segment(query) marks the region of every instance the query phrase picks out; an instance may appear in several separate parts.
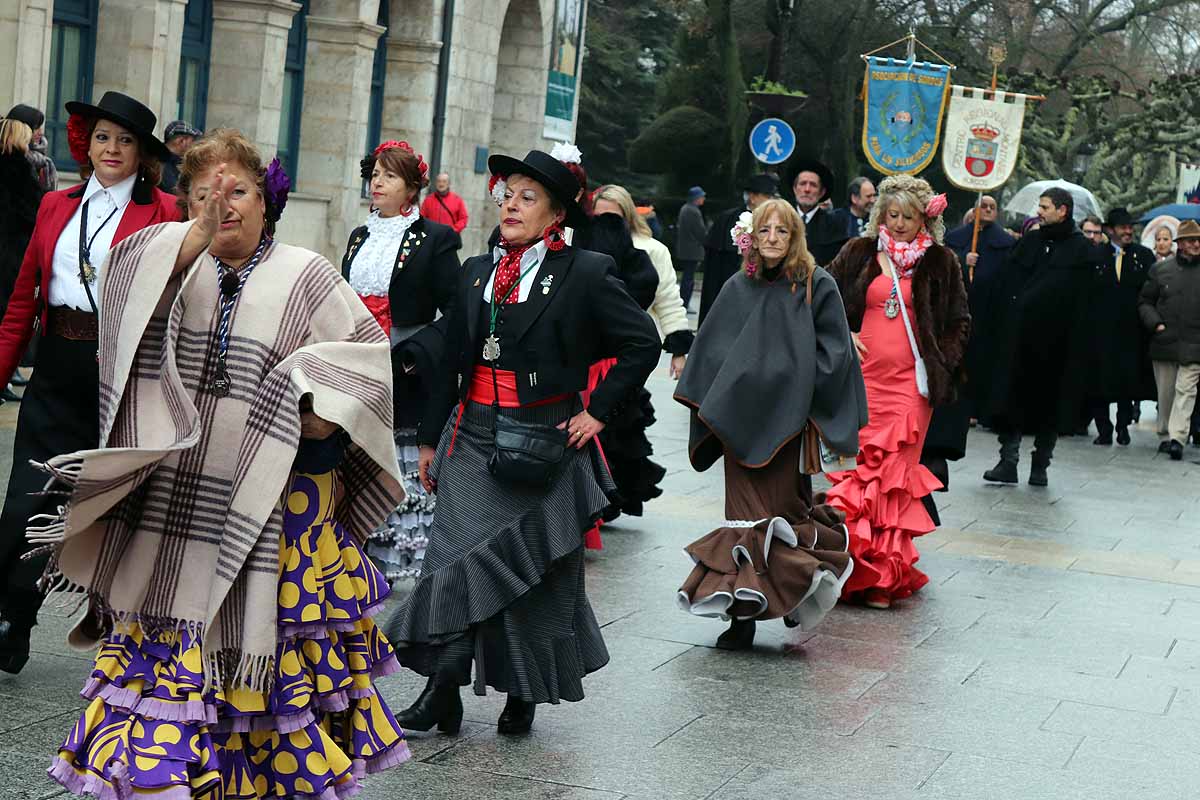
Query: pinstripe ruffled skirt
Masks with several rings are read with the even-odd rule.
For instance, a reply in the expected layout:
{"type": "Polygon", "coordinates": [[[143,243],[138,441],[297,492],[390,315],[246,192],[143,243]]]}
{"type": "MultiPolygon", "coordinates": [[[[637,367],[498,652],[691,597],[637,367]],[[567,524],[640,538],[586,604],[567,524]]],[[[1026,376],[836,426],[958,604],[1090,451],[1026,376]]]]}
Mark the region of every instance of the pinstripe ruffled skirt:
{"type": "MultiPolygon", "coordinates": [[[[455,436],[456,408],[444,429],[432,469],[438,490],[438,503],[421,574],[412,592],[386,629],[401,664],[423,675],[470,683],[473,662],[475,693],[482,695],[488,686],[535,703],[582,700],[582,677],[606,665],[609,656],[585,591],[583,536],[609,505],[615,486],[595,446],[569,451],[555,484],[543,490],[498,481],[487,468],[493,450],[490,406],[469,402],[455,436]]],[[[570,402],[530,408],[502,409],[503,414],[528,422],[556,425],[570,417],[570,402]]]]}

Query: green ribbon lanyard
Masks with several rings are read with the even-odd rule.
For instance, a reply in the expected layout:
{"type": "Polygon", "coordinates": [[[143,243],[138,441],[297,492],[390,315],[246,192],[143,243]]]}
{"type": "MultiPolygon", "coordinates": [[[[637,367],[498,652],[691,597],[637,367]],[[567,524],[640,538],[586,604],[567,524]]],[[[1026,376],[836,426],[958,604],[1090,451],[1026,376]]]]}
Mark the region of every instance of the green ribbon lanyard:
{"type": "MultiPolygon", "coordinates": [[[[518,278],[509,288],[500,300],[498,305],[502,306],[508,299],[514,290],[517,290],[526,275],[541,264],[535,262],[521,272],[518,278]]],[[[493,293],[490,306],[489,336],[494,335],[499,311],[495,297],[494,284],[493,280],[493,293]]]]}

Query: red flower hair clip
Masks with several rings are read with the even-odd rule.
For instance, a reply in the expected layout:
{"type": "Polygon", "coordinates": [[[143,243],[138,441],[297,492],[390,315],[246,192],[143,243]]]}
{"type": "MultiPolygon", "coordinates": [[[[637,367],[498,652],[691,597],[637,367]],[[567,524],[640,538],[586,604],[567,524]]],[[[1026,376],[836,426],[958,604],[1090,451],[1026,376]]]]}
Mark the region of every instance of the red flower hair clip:
{"type": "MultiPolygon", "coordinates": [[[[417,153],[407,141],[403,141],[390,140],[382,143],[376,147],[372,154],[372,158],[377,158],[382,151],[394,148],[402,150],[416,157],[418,164],[418,169],[420,176],[420,183],[421,187],[425,187],[429,185],[429,167],[421,155],[417,153]]],[[[364,179],[369,179],[369,171],[364,167],[364,179]]]]}
{"type": "Polygon", "coordinates": [[[394,148],[398,148],[410,153],[414,153],[413,148],[405,141],[388,140],[378,145],[373,152],[373,156],[378,156],[383,150],[394,148]]]}
{"type": "Polygon", "coordinates": [[[68,119],[67,128],[68,148],[73,159],[81,165],[87,164],[89,159],[91,127],[90,119],[78,114],[71,114],[68,119]]]}

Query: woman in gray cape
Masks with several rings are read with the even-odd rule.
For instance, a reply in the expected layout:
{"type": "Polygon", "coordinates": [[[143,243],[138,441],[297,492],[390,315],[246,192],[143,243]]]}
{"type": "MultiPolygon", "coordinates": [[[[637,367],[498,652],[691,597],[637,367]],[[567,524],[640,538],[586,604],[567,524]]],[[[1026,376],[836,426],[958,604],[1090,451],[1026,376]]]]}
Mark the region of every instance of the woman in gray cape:
{"type": "Polygon", "coordinates": [[[695,566],[676,596],[682,610],[732,622],[716,643],[722,649],[746,649],[752,645],[757,620],[783,617],[788,626],[814,627],[834,605],[853,567],[842,515],[827,505],[814,505],[810,474],[820,471],[822,458],[853,457],[858,451],[858,429],[867,422],[865,389],[839,292],[832,277],[816,265],[806,247],[803,222],[789,204],[776,198],[743,215],[730,233],[743,255],[743,268],[726,283],[698,335],[674,398],[692,409],[689,451],[692,466],[701,472],[725,456],[726,518],[718,528],[685,548],[695,566]]]}

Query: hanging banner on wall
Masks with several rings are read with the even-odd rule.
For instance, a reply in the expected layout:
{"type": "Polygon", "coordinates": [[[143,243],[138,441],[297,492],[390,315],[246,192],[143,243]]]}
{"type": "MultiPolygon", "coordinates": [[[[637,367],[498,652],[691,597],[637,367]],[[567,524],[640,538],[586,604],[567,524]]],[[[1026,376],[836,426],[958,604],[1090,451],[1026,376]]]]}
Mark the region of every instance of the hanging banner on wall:
{"type": "Polygon", "coordinates": [[[949,65],[870,56],[866,60],[863,96],[865,110],[862,144],[868,162],[877,170],[887,175],[900,173],[917,174],[931,163],[938,148],[942,118],[948,94],[951,69],[949,65]]]}
{"type": "Polygon", "coordinates": [[[991,191],[1003,185],[1011,175],[1017,162],[1027,95],[996,91],[993,99],[989,90],[953,85],[946,114],[942,162],[943,169],[950,183],[959,188],[977,192],[991,191]]]}
{"type": "Polygon", "coordinates": [[[585,7],[585,0],[557,0],[556,5],[547,88],[543,136],[547,138],[567,142],[574,141],[574,119],[580,67],[585,7]]]}
{"type": "Polygon", "coordinates": [[[1200,203],[1200,164],[1180,163],[1180,169],[1176,203],[1200,203]]]}

